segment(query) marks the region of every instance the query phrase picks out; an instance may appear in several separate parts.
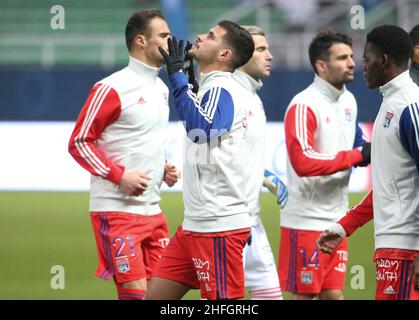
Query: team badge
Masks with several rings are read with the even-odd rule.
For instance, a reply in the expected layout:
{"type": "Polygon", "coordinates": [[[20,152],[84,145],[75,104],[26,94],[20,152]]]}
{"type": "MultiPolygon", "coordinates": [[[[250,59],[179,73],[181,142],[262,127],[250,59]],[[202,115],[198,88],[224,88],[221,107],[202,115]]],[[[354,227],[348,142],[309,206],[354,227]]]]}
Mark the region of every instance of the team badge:
{"type": "Polygon", "coordinates": [[[351,121],[352,119],[351,109],[347,108],[345,110],[345,116],[347,121],[351,121]]]}
{"type": "Polygon", "coordinates": [[[130,268],[128,259],[119,259],[121,260],[116,260],[117,269],[119,273],[125,273],[131,270],[130,269],[130,268]]]}
{"type": "Polygon", "coordinates": [[[389,112],[387,112],[385,118],[384,127],[386,128],[390,126],[390,123],[393,117],[393,113],[389,112]]]}
{"type": "Polygon", "coordinates": [[[307,285],[309,285],[313,283],[313,272],[311,271],[301,271],[301,283],[307,285]]]}

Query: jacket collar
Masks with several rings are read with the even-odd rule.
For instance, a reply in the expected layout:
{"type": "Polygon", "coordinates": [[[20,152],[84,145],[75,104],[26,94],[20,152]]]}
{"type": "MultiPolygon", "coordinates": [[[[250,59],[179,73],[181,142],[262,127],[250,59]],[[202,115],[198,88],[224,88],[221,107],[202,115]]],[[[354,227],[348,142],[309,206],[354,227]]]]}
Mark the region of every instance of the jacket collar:
{"type": "Polygon", "coordinates": [[[341,95],[346,91],[346,87],[344,84],[342,90],[340,90],[336,88],[325,80],[320,77],[316,74],[314,80],[314,85],[318,88],[321,93],[329,98],[334,101],[338,100],[341,95]]]}
{"type": "Polygon", "coordinates": [[[233,74],[233,75],[238,82],[246,89],[254,93],[256,93],[263,85],[262,81],[261,80],[257,81],[246,73],[238,70],[236,70],[233,74]]]}
{"type": "Polygon", "coordinates": [[[382,86],[378,87],[380,91],[384,98],[385,97],[391,95],[395,93],[405,86],[405,85],[413,80],[410,77],[408,69],[382,86]]]}
{"type": "Polygon", "coordinates": [[[232,73],[231,72],[213,71],[211,72],[206,74],[202,73],[200,74],[199,85],[200,87],[204,85],[208,80],[208,79],[222,77],[220,78],[230,77],[230,78],[232,77],[232,73]]]}
{"type": "Polygon", "coordinates": [[[132,70],[138,75],[142,77],[152,78],[156,78],[158,75],[161,68],[153,67],[150,66],[131,56],[129,56],[129,60],[128,67],[132,70]]]}

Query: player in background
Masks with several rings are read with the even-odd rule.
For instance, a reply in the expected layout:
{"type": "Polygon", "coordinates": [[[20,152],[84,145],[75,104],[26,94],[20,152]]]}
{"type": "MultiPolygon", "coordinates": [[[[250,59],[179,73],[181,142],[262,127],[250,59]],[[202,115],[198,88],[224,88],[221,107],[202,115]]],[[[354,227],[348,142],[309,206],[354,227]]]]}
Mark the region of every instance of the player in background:
{"type": "Polygon", "coordinates": [[[164,62],[158,48],[162,47],[167,49],[167,39],[170,35],[170,30],[161,12],[154,9],[134,12],[127,22],[125,34],[129,57],[128,66],[97,82],[92,89],[79,115],[69,142],[69,152],[80,165],[91,173],[90,202],[91,218],[97,245],[99,264],[95,274],[102,279],[114,279],[119,299],[143,299],[154,267],[169,239],[167,220],[160,208],[160,188],[163,180],[170,186],[176,183],[180,173],[173,165],[165,163],[165,144],[169,113],[168,102],[168,89],[158,76],[159,71],[164,62]]]}
{"type": "Polygon", "coordinates": [[[352,42],[349,36],[325,30],[316,35],[309,47],[310,61],[315,72],[314,82],[308,87],[293,98],[285,113],[285,132],[288,157],[287,162],[288,205],[281,211],[281,234],[279,260],[279,276],[282,290],[293,293],[293,299],[329,299],[334,300],[343,299],[348,249],[347,240],[342,243],[332,256],[319,252],[315,242],[321,231],[344,215],[348,207],[348,185],[352,166],[365,166],[369,164],[370,152],[370,144],[364,141],[361,130],[357,122],[357,103],[352,93],[347,90],[345,84],[354,79],[355,65],[353,58],[352,42]]]}
{"type": "Polygon", "coordinates": [[[151,281],[147,299],[179,299],[190,289],[200,289],[202,299],[239,299],[245,296],[243,257],[243,249],[249,237],[251,224],[244,187],[247,181],[244,154],[248,127],[246,105],[241,96],[242,88],[233,78],[232,71],[248,62],[254,51],[253,39],[249,33],[238,25],[230,21],[222,20],[206,34],[199,35],[188,53],[197,61],[200,74],[199,89],[197,95],[192,91],[193,86],[188,84],[188,80],[182,71],[184,60],[183,41],[177,42],[175,38],[169,40],[169,55],[161,50],[166,62],[174,97],[175,108],[180,120],[184,122],[187,134],[186,141],[186,157],[183,169],[183,193],[185,209],[184,220],[167,247],[158,265],[151,281]]]}
{"type": "Polygon", "coordinates": [[[409,277],[413,261],[419,252],[419,125],[419,89],[409,76],[408,65],[410,50],[410,41],[407,32],[398,26],[390,25],[381,25],[368,32],[363,56],[364,60],[363,66],[364,78],[369,89],[379,88],[383,98],[373,129],[371,162],[372,176],[372,189],[362,201],[362,202],[349,210],[346,215],[320,235],[317,241],[318,248],[327,253],[332,253],[344,239],[370,220],[374,219],[376,278],[376,300],[419,300],[419,293],[413,290],[413,277],[409,277]]]}
{"type": "MultiPolygon", "coordinates": [[[[411,30],[409,34],[412,46],[411,51],[411,65],[409,71],[410,76],[415,83],[419,86],[419,25],[415,25],[411,30]]],[[[419,254],[415,260],[413,264],[413,275],[415,278],[415,290],[419,291],[419,254]]]]}
{"type": "Polygon", "coordinates": [[[242,26],[252,35],[255,46],[252,58],[243,66],[237,69],[233,74],[234,79],[244,88],[242,95],[248,105],[248,112],[247,116],[248,128],[247,133],[249,142],[246,146],[246,155],[248,171],[246,186],[246,195],[249,205],[252,226],[251,231],[251,240],[244,248],[245,285],[250,294],[252,299],[261,299],[282,300],[282,293],[280,288],[278,275],[274,257],[263,225],[259,215],[260,211],[259,199],[262,182],[273,191],[281,206],[285,205],[287,197],[286,186],[276,176],[265,169],[265,156],[266,117],[263,104],[257,92],[262,86],[261,78],[270,76],[272,57],[264,31],[258,26],[242,26]]]}
{"type": "Polygon", "coordinates": [[[411,65],[409,71],[411,77],[414,82],[418,85],[419,85],[419,25],[415,25],[412,29],[409,34],[409,35],[411,42],[412,47],[411,48],[411,65]]]}

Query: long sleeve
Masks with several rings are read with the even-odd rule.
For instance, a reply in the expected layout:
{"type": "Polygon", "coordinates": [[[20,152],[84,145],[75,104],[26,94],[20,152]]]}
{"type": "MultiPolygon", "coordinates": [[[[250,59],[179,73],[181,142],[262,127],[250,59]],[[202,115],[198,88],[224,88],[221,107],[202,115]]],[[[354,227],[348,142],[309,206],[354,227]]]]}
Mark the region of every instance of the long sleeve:
{"type": "Polygon", "coordinates": [[[405,108],[401,115],[400,119],[399,130],[401,143],[404,148],[412,157],[416,165],[417,171],[419,174],[419,108],[418,103],[415,103],[405,108]]]}
{"type": "Polygon", "coordinates": [[[374,191],[370,190],[363,200],[357,205],[350,209],[345,216],[338,221],[338,222],[344,229],[348,237],[359,228],[368,222],[373,219],[373,192],[374,191]]]}
{"type": "Polygon", "coordinates": [[[356,129],[354,143],[353,148],[355,148],[360,147],[366,143],[365,138],[364,140],[362,129],[360,127],[358,122],[356,122],[356,129]]]}
{"type": "Polygon", "coordinates": [[[290,107],[285,118],[285,123],[286,145],[289,158],[292,165],[296,173],[300,176],[315,176],[328,175],[351,168],[355,164],[362,160],[362,153],[357,149],[346,151],[339,151],[336,155],[330,154],[323,154],[316,151],[314,146],[315,142],[314,137],[317,125],[316,119],[312,110],[307,106],[303,104],[297,104],[290,107]]]}
{"type": "Polygon", "coordinates": [[[96,140],[100,138],[105,128],[117,120],[121,112],[121,103],[118,95],[115,90],[105,84],[97,84],[90,92],[87,100],[82,109],[76,122],[75,128],[71,136],[68,147],[69,152],[78,163],[92,174],[109,180],[118,185],[125,168],[114,163],[104,155],[104,154],[96,145],[96,140]]]}
{"type": "Polygon", "coordinates": [[[186,130],[188,134],[195,142],[206,142],[215,137],[217,137],[230,130],[231,128],[234,116],[234,107],[233,100],[230,94],[226,89],[219,87],[214,87],[210,89],[205,93],[200,102],[199,101],[188,85],[188,81],[181,71],[170,76],[170,80],[173,90],[175,109],[180,120],[185,121],[186,130]],[[199,137],[199,141],[196,141],[196,137],[199,136],[199,131],[205,132],[205,139],[199,137]]]}

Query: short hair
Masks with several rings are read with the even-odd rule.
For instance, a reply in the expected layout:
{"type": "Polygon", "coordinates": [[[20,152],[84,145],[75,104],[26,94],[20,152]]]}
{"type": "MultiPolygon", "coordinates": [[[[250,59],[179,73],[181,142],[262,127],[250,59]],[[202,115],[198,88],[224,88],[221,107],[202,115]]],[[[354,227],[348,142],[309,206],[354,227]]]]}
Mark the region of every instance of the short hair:
{"type": "Polygon", "coordinates": [[[223,20],[218,23],[218,25],[227,31],[223,36],[224,43],[231,48],[233,52],[231,63],[231,67],[235,69],[245,64],[249,61],[253,54],[254,50],[254,44],[253,39],[249,32],[237,24],[231,21],[226,20],[223,20]]]}
{"type": "Polygon", "coordinates": [[[311,42],[309,48],[309,56],[310,62],[316,74],[317,72],[315,65],[316,61],[321,59],[322,60],[328,60],[330,55],[330,51],[329,50],[332,45],[338,43],[342,43],[352,47],[352,39],[348,36],[344,34],[338,33],[328,29],[319,32],[311,42]]]}
{"type": "Polygon", "coordinates": [[[411,58],[413,58],[413,53],[414,55],[413,48],[417,45],[419,45],[419,25],[417,25],[412,28],[413,29],[409,32],[409,36],[411,41],[411,58]]]}
{"type": "Polygon", "coordinates": [[[155,18],[159,18],[165,21],[165,19],[161,11],[157,9],[146,9],[140,11],[134,12],[129,19],[126,26],[125,33],[126,45],[129,51],[131,51],[134,39],[139,34],[145,35],[148,38],[151,34],[149,26],[151,21],[155,18]]]}
{"type": "Polygon", "coordinates": [[[260,27],[252,25],[241,26],[247,31],[253,36],[257,35],[261,36],[265,36],[265,34],[264,30],[260,27]]]}
{"type": "Polygon", "coordinates": [[[387,54],[394,62],[398,66],[404,66],[408,64],[410,54],[411,50],[411,42],[408,33],[400,27],[395,25],[382,25],[375,28],[367,34],[367,42],[373,44],[378,51],[383,54],[387,54]]]}

